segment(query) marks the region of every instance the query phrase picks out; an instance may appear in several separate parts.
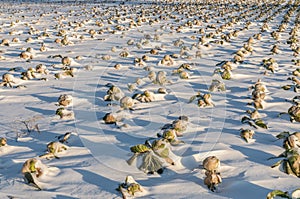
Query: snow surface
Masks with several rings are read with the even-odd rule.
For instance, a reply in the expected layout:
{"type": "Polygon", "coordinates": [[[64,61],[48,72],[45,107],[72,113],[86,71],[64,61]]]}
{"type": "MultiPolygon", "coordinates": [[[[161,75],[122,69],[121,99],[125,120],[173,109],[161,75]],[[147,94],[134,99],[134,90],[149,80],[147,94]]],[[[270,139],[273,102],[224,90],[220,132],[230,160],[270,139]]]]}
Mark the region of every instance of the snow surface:
{"type": "Polygon", "coordinates": [[[1,45],[0,74],[10,73],[14,75],[13,87],[0,87],[1,121],[0,136],[7,138],[7,146],[0,147],[0,198],[84,198],[122,198],[121,194],[115,189],[125,180],[127,175],[132,175],[136,181],[142,185],[146,191],[141,198],[263,198],[274,189],[289,191],[299,188],[299,178],[286,174],[277,168],[269,167],[277,161],[267,159],[283,152],[282,141],[276,139],[276,135],[283,131],[296,132],[299,128],[299,123],[291,123],[287,116],[278,117],[279,112],[286,112],[292,104],[286,100],[292,99],[298,93],[281,89],[282,85],[292,84],[287,79],[296,68],[291,59],[300,59],[293,56],[293,51],[285,41],[290,37],[289,33],[294,26],[299,7],[290,17],[285,31],[281,32],[279,40],[272,38],[270,33],[277,30],[290,6],[284,7],[288,1],[276,5],[273,1],[269,4],[260,1],[238,6],[234,2],[228,3],[228,11],[222,4],[202,5],[188,5],[176,10],[178,3],[152,1],[153,5],[127,1],[124,5],[108,2],[76,2],[68,1],[63,4],[52,2],[35,1],[35,3],[6,1],[0,4],[0,39],[9,39],[9,46],[1,45]],[[175,165],[167,165],[163,174],[146,175],[134,165],[130,166],[125,161],[131,157],[130,147],[144,142],[149,138],[155,138],[161,127],[182,115],[186,115],[189,119],[188,128],[180,139],[186,143],[172,148],[175,165]],[[24,162],[28,159],[44,154],[48,143],[57,140],[56,136],[63,135],[67,132],[74,132],[66,144],[69,148],[58,155],[61,159],[41,160],[48,167],[47,171],[39,180],[42,191],[26,184],[20,171],[24,162]],[[247,110],[254,110],[253,106],[247,105],[251,100],[251,87],[260,78],[268,89],[265,108],[259,111],[269,128],[265,129],[254,129],[241,121],[247,110]],[[221,61],[232,61],[235,52],[242,48],[248,38],[260,32],[264,20],[268,18],[269,29],[261,33],[262,40],[255,39],[253,45],[254,52],[245,56],[244,62],[234,64],[232,80],[222,80],[219,74],[212,75],[221,61]],[[147,103],[136,103],[131,110],[121,110],[118,101],[107,102],[103,99],[108,89],[107,84],[118,86],[128,96],[147,90],[155,93],[155,101],[147,103]],[[203,182],[205,172],[200,166],[205,158],[211,155],[217,156],[221,162],[220,172],[223,180],[216,193],[209,191],[203,182]],[[219,79],[226,84],[226,92],[211,92],[214,107],[199,108],[196,101],[188,103],[190,98],[198,92],[209,93],[208,89],[213,79],[219,79]],[[61,119],[55,114],[58,97],[62,94],[73,95],[73,105],[65,108],[75,113],[74,119],[61,119]],[[45,64],[50,74],[40,75],[49,81],[36,79],[20,80],[21,73],[39,64],[45,64]],[[61,57],[53,58],[54,54],[73,58],[70,66],[77,69],[74,76],[57,79],[54,75],[62,71],[61,57]],[[200,37],[214,32],[218,29],[207,27],[215,23],[217,28],[231,21],[233,16],[238,16],[249,10],[243,19],[225,28],[213,38],[207,38],[207,43],[198,44],[200,37]],[[145,66],[152,71],[165,71],[170,82],[161,86],[150,81],[145,66]],[[177,75],[172,75],[172,71],[185,62],[192,66],[188,79],[182,79],[177,75]],[[270,71],[264,76],[265,68],[261,66],[262,59],[273,58],[278,62],[278,68],[273,75],[270,71]],[[117,126],[104,124],[102,117],[112,111],[124,119],[117,126]],[[247,144],[240,136],[240,128],[250,128],[255,130],[254,141],[247,144]],[[165,55],[180,54],[183,47],[185,52],[169,67],[159,63],[165,55]],[[58,38],[64,38],[57,35],[60,29],[66,30],[66,34],[72,43],[66,46],[53,42],[58,38]],[[220,36],[241,29],[238,35],[222,45],[213,41],[222,40],[220,36]],[[29,47],[33,48],[33,58],[27,61],[19,57],[20,53],[29,47]],[[147,55],[151,58],[142,66],[135,65],[134,59],[147,55]],[[38,124],[40,133],[35,129],[28,133],[23,122],[28,121],[31,127],[38,124]],[[128,91],[128,84],[135,84],[138,77],[141,81],[136,90],[128,91]],[[271,54],[270,50],[275,43],[280,49],[280,54],[271,54]],[[157,94],[156,90],[161,87],[167,89],[167,94],[157,94]],[[142,20],[137,26],[129,27],[130,20],[137,24],[138,16],[142,20]],[[129,56],[124,58],[118,55],[123,51],[129,51],[129,56]],[[201,24],[187,25],[188,21],[192,22],[198,18],[201,24]],[[148,53],[154,48],[158,49],[158,56],[148,53]],[[174,42],[179,39],[184,43],[180,46],[175,46],[174,42]],[[111,55],[111,60],[102,60],[103,55],[111,55]],[[39,51],[42,43],[46,46],[46,52],[39,51]],[[97,32],[92,38],[88,31],[92,29],[97,32]],[[21,40],[16,43],[10,41],[15,37],[21,40]],[[116,25],[123,26],[125,30],[117,30],[116,25]],[[248,29],[244,29],[248,20],[251,24],[248,29]],[[201,51],[201,57],[195,57],[197,51],[201,51]],[[264,15],[255,19],[263,9],[264,15]],[[117,64],[121,64],[120,70],[113,67],[117,64]],[[269,11],[265,11],[263,5],[268,5],[269,11]],[[219,15],[221,9],[225,11],[224,16],[219,15]],[[30,37],[34,40],[31,42],[24,41],[30,37]],[[97,26],[95,22],[101,22],[103,26],[97,26]],[[206,33],[198,33],[202,27],[206,33]],[[133,45],[126,44],[132,38],[133,45]],[[49,36],[41,36],[45,31],[49,36]],[[181,31],[175,31],[180,25],[181,31]],[[125,123],[128,127],[119,127],[125,123]],[[29,35],[30,27],[34,30],[29,35]],[[242,9],[230,10],[238,7],[242,9]]]}

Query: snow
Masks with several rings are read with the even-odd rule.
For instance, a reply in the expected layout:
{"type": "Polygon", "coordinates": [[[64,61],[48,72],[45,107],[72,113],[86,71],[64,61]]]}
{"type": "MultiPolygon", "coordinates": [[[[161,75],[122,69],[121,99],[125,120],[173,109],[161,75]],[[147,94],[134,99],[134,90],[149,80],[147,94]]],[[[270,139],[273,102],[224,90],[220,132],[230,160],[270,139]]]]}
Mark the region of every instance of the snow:
{"type": "Polygon", "coordinates": [[[267,159],[283,153],[282,140],[277,140],[276,135],[283,131],[296,132],[300,123],[291,123],[287,114],[278,118],[278,113],[285,112],[293,105],[289,101],[298,94],[292,90],[282,90],[282,86],[294,83],[287,79],[297,67],[292,60],[300,59],[286,42],[290,36],[289,32],[295,27],[298,12],[298,40],[299,38],[299,7],[289,17],[286,30],[280,33],[280,38],[276,41],[270,33],[277,30],[290,6],[284,7],[288,1],[277,5],[274,0],[267,4],[247,1],[247,6],[240,8],[231,2],[228,10],[222,4],[202,5],[186,5],[176,9],[180,2],[138,1],[115,2],[75,1],[67,1],[62,4],[55,1],[36,1],[32,3],[28,1],[3,2],[0,7],[0,40],[9,39],[9,46],[0,45],[0,55],[5,56],[0,62],[0,75],[8,73],[14,75],[12,87],[0,86],[1,123],[0,137],[7,138],[7,146],[0,146],[0,198],[11,196],[15,198],[120,198],[123,196],[116,190],[129,174],[146,190],[139,198],[265,198],[270,191],[277,189],[291,192],[299,187],[299,178],[286,174],[278,168],[270,168],[277,161],[267,159]],[[163,174],[145,174],[134,165],[128,165],[126,161],[131,157],[130,147],[138,144],[142,144],[148,139],[155,139],[163,126],[183,115],[189,118],[187,129],[179,139],[185,142],[177,146],[172,146],[174,165],[167,164],[163,174]],[[247,105],[251,100],[251,88],[260,78],[267,88],[264,110],[258,111],[269,129],[255,128],[241,122],[242,117],[247,115],[245,110],[254,110],[253,105],[247,105]],[[131,109],[120,109],[120,101],[104,101],[109,85],[114,85],[120,88],[126,97],[147,90],[154,93],[154,101],[148,103],[136,102],[131,109]],[[234,63],[231,80],[223,80],[219,74],[214,74],[217,64],[223,61],[232,61],[235,52],[241,49],[249,38],[261,32],[262,39],[254,39],[253,52],[246,54],[242,63],[234,63]],[[204,185],[205,171],[201,167],[203,159],[213,154],[221,160],[220,170],[222,181],[216,192],[212,192],[204,185]],[[37,182],[42,187],[41,191],[25,183],[21,171],[23,163],[30,158],[39,158],[43,164],[48,166],[47,171],[37,182]],[[207,93],[213,79],[218,79],[226,85],[226,91],[211,93],[214,106],[198,107],[197,100],[189,103],[190,98],[199,92],[203,94],[207,93]],[[74,132],[66,144],[67,150],[57,154],[59,159],[40,159],[40,155],[45,154],[48,144],[67,132],[74,132]],[[64,94],[72,97],[72,104],[64,108],[67,113],[74,113],[74,117],[61,118],[54,113],[60,107],[56,100],[64,94]],[[21,79],[21,73],[35,67],[39,64],[45,64],[50,74],[40,74],[35,78],[28,80],[21,79]],[[148,78],[149,71],[165,71],[167,81],[161,85],[154,82],[148,78]],[[246,143],[240,136],[240,128],[249,128],[255,131],[253,142],[246,143]],[[274,58],[279,65],[273,74],[261,65],[263,59],[274,58]],[[185,63],[193,67],[187,71],[189,79],[181,79],[179,75],[171,73],[185,63]],[[239,21],[227,26],[217,34],[215,29],[208,26],[214,24],[217,28],[230,22],[233,16],[239,16],[245,12],[245,17],[239,21]],[[116,124],[105,124],[102,119],[105,114],[111,112],[116,114],[121,121],[116,124]],[[64,74],[61,57],[70,57],[73,76],[64,74]],[[59,30],[65,30],[71,44],[65,45],[55,43],[55,39],[64,39],[58,35],[59,30]],[[215,42],[222,40],[221,36],[234,31],[240,30],[237,36],[222,44],[215,42]],[[164,55],[180,54],[170,66],[161,63],[164,55]],[[18,56],[29,47],[33,48],[33,58],[27,61],[18,56]],[[135,58],[142,58],[143,54],[149,56],[149,60],[144,61],[145,66],[140,66],[134,62],[135,58]],[[205,39],[207,43],[198,43],[201,36],[214,33],[215,37],[205,39]],[[273,55],[270,51],[274,44],[278,45],[281,53],[273,55]],[[266,18],[270,29],[260,32],[266,18]],[[122,57],[118,54],[124,51],[129,51],[129,57],[122,57]],[[167,94],[157,94],[158,88],[165,88],[167,94]],[[128,88],[128,84],[134,84],[137,88],[131,92],[128,88]],[[173,45],[177,39],[183,40],[182,46],[173,45]],[[151,49],[158,49],[158,55],[148,53],[151,49]],[[93,37],[88,33],[91,28],[97,32],[93,37]],[[20,42],[11,42],[14,37],[20,38],[20,42]],[[46,51],[39,51],[42,44],[46,46],[46,51]],[[201,24],[188,25],[199,19],[201,24]],[[107,54],[112,58],[108,60],[101,59],[107,54]],[[252,22],[248,29],[244,29],[248,21],[252,22]],[[113,67],[117,64],[121,64],[120,70],[113,67]],[[127,45],[128,40],[133,40],[133,45],[127,45]],[[122,26],[125,30],[119,30],[116,25],[122,26]],[[63,78],[57,78],[56,74],[62,74],[63,78]],[[201,56],[196,56],[197,51],[201,51],[201,56]],[[136,25],[128,26],[132,20],[136,25]],[[198,32],[202,27],[206,33],[198,32]],[[32,42],[25,42],[29,38],[33,38],[32,42]],[[224,9],[224,16],[218,14],[224,9]],[[101,22],[103,26],[95,24],[101,22]]]}

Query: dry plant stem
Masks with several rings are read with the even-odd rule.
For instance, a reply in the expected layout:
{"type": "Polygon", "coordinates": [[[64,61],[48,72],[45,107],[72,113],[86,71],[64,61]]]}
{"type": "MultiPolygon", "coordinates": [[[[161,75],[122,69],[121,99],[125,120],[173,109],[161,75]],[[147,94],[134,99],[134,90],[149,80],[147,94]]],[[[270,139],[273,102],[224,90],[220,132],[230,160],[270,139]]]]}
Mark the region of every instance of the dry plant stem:
{"type": "Polygon", "coordinates": [[[20,122],[24,124],[26,128],[28,133],[32,132],[31,131],[31,129],[29,127],[29,121],[22,121],[20,122]]]}

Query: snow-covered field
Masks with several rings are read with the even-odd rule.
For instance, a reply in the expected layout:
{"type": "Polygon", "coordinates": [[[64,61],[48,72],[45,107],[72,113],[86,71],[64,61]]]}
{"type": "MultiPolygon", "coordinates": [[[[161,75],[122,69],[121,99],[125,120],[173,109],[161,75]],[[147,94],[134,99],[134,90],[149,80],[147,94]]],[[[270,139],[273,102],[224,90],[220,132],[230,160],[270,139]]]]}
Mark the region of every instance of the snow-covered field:
{"type": "Polygon", "coordinates": [[[300,83],[298,79],[300,62],[300,0],[250,1],[232,1],[222,4],[215,1],[210,4],[200,1],[189,3],[182,1],[120,1],[114,2],[76,1],[47,1],[23,2],[4,1],[0,6],[0,73],[2,77],[0,91],[0,137],[6,138],[8,144],[0,147],[0,198],[123,198],[122,194],[116,190],[129,174],[142,186],[143,190],[134,195],[143,198],[265,198],[270,191],[277,189],[290,192],[299,188],[299,178],[285,173],[282,166],[271,168],[279,159],[268,159],[284,152],[282,140],[275,136],[284,131],[295,132],[299,130],[299,121],[291,122],[288,114],[278,117],[279,113],[286,112],[293,104],[292,99],[296,97],[300,83]],[[127,160],[133,155],[130,147],[159,139],[156,134],[165,135],[161,128],[181,117],[186,115],[188,119],[182,137],[175,136],[175,140],[184,142],[170,148],[169,158],[173,161],[173,165],[161,158],[164,169],[162,174],[148,174],[138,168],[142,158],[138,157],[136,164],[128,165],[127,160]],[[204,184],[205,174],[202,162],[207,156],[216,156],[220,161],[219,171],[222,180],[214,193],[204,184]],[[21,171],[24,161],[35,157],[43,173],[38,177],[31,173],[41,190],[25,182],[21,171]],[[58,141],[66,132],[72,132],[70,138],[62,144],[67,148],[49,158],[39,157],[44,154],[54,155],[46,149],[50,142],[61,145],[58,141]],[[247,142],[239,135],[242,129],[254,130],[255,134],[247,142]],[[109,112],[116,120],[116,124],[105,124],[103,118],[109,112]],[[62,94],[72,101],[68,105],[58,102],[62,94]],[[126,96],[134,103],[125,106],[121,101],[126,96]],[[254,112],[258,108],[259,116],[251,118],[250,112],[254,112]],[[259,118],[268,128],[258,127],[259,118]],[[220,89],[211,89],[212,82],[217,83],[220,89]],[[113,84],[116,90],[110,95],[108,91],[113,84]]]}

